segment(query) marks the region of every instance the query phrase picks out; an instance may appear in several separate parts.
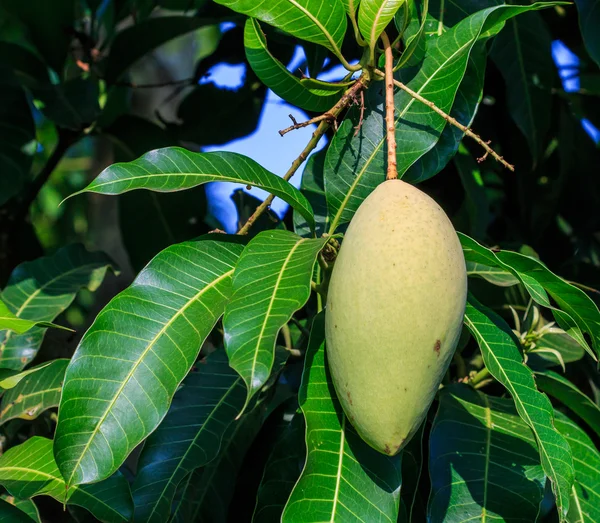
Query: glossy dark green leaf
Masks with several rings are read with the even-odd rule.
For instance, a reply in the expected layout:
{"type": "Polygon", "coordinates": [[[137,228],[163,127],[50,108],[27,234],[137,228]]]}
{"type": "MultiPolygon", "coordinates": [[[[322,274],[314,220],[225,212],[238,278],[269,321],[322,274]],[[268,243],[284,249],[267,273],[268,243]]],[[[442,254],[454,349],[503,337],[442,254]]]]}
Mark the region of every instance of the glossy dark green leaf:
{"type": "Polygon", "coordinates": [[[277,336],[283,325],[287,323],[294,312],[303,306],[309,298],[312,273],[317,255],[326,243],[327,239],[304,239],[288,231],[276,230],[262,232],[249,242],[237,264],[233,278],[233,294],[225,309],[223,321],[225,345],[231,366],[241,375],[248,389],[247,404],[255,393],[265,384],[271,373],[277,336]]]}
{"type": "Polygon", "coordinates": [[[467,521],[492,521],[497,522],[536,521],[543,494],[546,478],[541,466],[535,438],[528,425],[520,419],[511,400],[492,397],[476,391],[465,385],[454,385],[444,389],[440,395],[440,402],[430,438],[429,468],[432,484],[428,521],[432,523],[455,523],[467,521]]]}
{"type": "Polygon", "coordinates": [[[473,296],[469,295],[465,315],[465,324],[478,343],[486,366],[490,372],[507,390],[511,395],[518,413],[523,420],[532,430],[536,439],[543,469],[552,482],[552,487],[561,519],[565,516],[569,509],[569,499],[574,479],[573,462],[569,446],[564,438],[555,428],[553,423],[554,419],[552,406],[547,396],[537,391],[532,371],[524,364],[512,332],[504,320],[492,311],[479,303],[473,296]]]}
{"type": "Polygon", "coordinates": [[[113,83],[129,69],[135,62],[161,45],[175,38],[205,26],[217,24],[220,20],[179,15],[148,18],[119,32],[112,43],[109,56],[107,59],[105,76],[108,83],[113,83]]]}
{"type": "MultiPolygon", "coordinates": [[[[25,93],[21,87],[8,83],[4,83],[4,78],[0,82],[0,120],[3,124],[0,128],[0,160],[2,167],[0,174],[0,205],[4,204],[21,189],[28,178],[33,156],[24,153],[23,149],[28,143],[35,139],[35,126],[25,93]]],[[[13,75],[8,69],[1,67],[0,74],[5,77],[13,75]]]]}
{"type": "MultiPolygon", "coordinates": [[[[29,521],[33,520],[37,523],[42,523],[40,516],[39,511],[36,505],[32,499],[17,499],[7,494],[0,495],[0,497],[6,502],[14,506],[24,513],[30,518],[25,521],[29,521]]],[[[0,521],[6,521],[0,517],[0,521]]],[[[7,523],[11,520],[6,520],[7,523]]],[[[22,521],[20,520],[14,520],[17,521],[22,521]]]]}
{"type": "Polygon", "coordinates": [[[304,196],[288,182],[263,168],[253,160],[240,154],[228,152],[194,153],[178,147],[171,147],[151,151],[132,162],[114,164],[106,169],[82,191],[74,194],[85,192],[114,195],[137,189],[145,189],[161,192],[172,192],[191,188],[212,181],[223,181],[239,183],[258,187],[280,197],[302,213],[309,223],[314,225],[312,209],[304,196]]]}
{"type": "Polygon", "coordinates": [[[567,518],[568,523],[595,523],[600,520],[600,453],[592,441],[584,431],[560,412],[556,412],[555,425],[567,440],[573,454],[575,470],[575,482],[572,490],[570,508],[567,518]]]}
{"type": "Polygon", "coordinates": [[[153,522],[167,521],[178,485],[196,469],[205,465],[218,455],[223,435],[242,407],[246,396],[246,391],[243,381],[229,366],[227,356],[223,350],[219,350],[198,363],[182,384],[182,388],[175,396],[169,412],[158,428],[147,440],[138,462],[137,474],[133,487],[136,521],[153,522]]]}
{"type": "MultiPolygon", "coordinates": [[[[300,189],[313,208],[316,225],[315,233],[318,238],[327,231],[329,216],[327,209],[327,204],[324,187],[324,172],[326,152],[325,149],[311,155],[308,160],[302,174],[302,179],[300,189]]],[[[294,221],[294,229],[297,234],[304,237],[311,237],[313,234],[309,225],[300,213],[294,211],[293,217],[294,221]]]]}
{"type": "Polygon", "coordinates": [[[398,10],[406,0],[361,0],[358,9],[358,18],[357,20],[358,26],[366,42],[373,51],[381,34],[394,17],[398,10]]]}
{"type": "Polygon", "coordinates": [[[0,501],[0,523],[30,523],[34,520],[25,512],[13,504],[12,504],[7,501],[4,500],[0,501]]]}
{"type": "Polygon", "coordinates": [[[286,503],[299,476],[306,458],[306,450],[304,441],[305,431],[304,419],[301,414],[296,414],[290,423],[284,430],[276,442],[266,464],[257,497],[252,523],[269,523],[280,520],[286,503]]]}
{"type": "Polygon", "coordinates": [[[306,420],[307,459],[302,474],[289,499],[282,518],[282,523],[304,523],[332,521],[396,522],[398,516],[401,480],[401,454],[391,458],[376,451],[367,445],[354,430],[346,417],[336,396],[327,366],[325,351],[324,318],[323,312],[314,320],[306,356],[299,401],[306,420]]]}
{"type": "Polygon", "coordinates": [[[467,261],[467,276],[480,277],[493,284],[498,286],[509,287],[519,284],[520,280],[510,272],[499,267],[494,267],[471,261],[467,261]]]}
{"type": "Polygon", "coordinates": [[[14,418],[19,418],[29,420],[34,419],[47,409],[58,406],[65,372],[69,359],[56,359],[41,369],[25,377],[13,388],[7,391],[2,398],[0,405],[0,425],[14,418]]]}
{"type": "Polygon", "coordinates": [[[591,338],[596,353],[600,352],[600,312],[594,302],[580,289],[570,284],[552,272],[536,258],[510,251],[504,251],[494,252],[484,247],[471,238],[459,232],[459,238],[461,242],[466,261],[484,264],[488,266],[497,267],[510,272],[520,280],[534,301],[540,305],[551,309],[558,324],[595,358],[594,355],[582,333],[587,333],[591,338]],[[555,307],[550,301],[549,296],[555,301],[559,308],[555,307]]]}
{"type": "Polygon", "coordinates": [[[598,30],[600,23],[600,0],[575,0],[579,13],[579,21],[581,30],[586,48],[589,54],[600,67],[600,36],[598,30]]]}
{"type": "Polygon", "coordinates": [[[24,443],[10,449],[0,457],[0,484],[6,488],[10,494],[18,498],[29,498],[40,495],[48,495],[62,503],[78,505],[87,509],[98,519],[106,523],[128,522],[134,512],[129,486],[125,478],[118,472],[103,482],[85,486],[75,486],[67,489],[52,454],[52,440],[36,436],[29,439],[24,443]]]}
{"type": "Polygon", "coordinates": [[[98,316],[81,341],[66,372],[55,439],[54,450],[58,466],[69,485],[98,481],[111,475],[138,444],[156,428],[166,414],[175,391],[195,361],[203,342],[221,315],[230,295],[233,269],[243,247],[222,235],[215,235],[205,239],[174,245],[158,254],[137,277],[131,286],[113,298],[98,316]]]}
{"type": "Polygon", "coordinates": [[[426,474],[427,467],[424,462],[423,445],[427,443],[423,439],[426,422],[426,420],[404,448],[402,452],[402,482],[400,506],[400,514],[399,523],[413,523],[419,520],[418,512],[424,510],[424,505],[427,499],[420,490],[419,485],[422,474],[426,474]]]}
{"type": "Polygon", "coordinates": [[[18,385],[21,381],[31,374],[39,371],[43,369],[51,364],[51,362],[47,362],[23,371],[17,371],[13,369],[4,368],[0,368],[0,388],[5,389],[11,389],[18,385]]]}
{"type": "Polygon", "coordinates": [[[248,61],[253,70],[260,80],[276,94],[291,104],[306,110],[324,112],[331,108],[337,102],[344,92],[344,87],[335,90],[314,88],[307,84],[307,80],[297,78],[278,60],[268,51],[266,38],[257,20],[250,18],[246,21],[244,33],[244,44],[248,61]]]}
{"type": "Polygon", "coordinates": [[[258,3],[253,0],[215,0],[220,4],[224,5],[235,11],[265,22],[298,38],[324,46],[329,49],[337,55],[342,55],[340,50],[347,26],[347,19],[342,0],[330,0],[326,2],[319,0],[268,0],[258,3]]]}
{"type": "Polygon", "coordinates": [[[496,37],[491,52],[492,59],[501,72],[506,84],[507,102],[509,113],[527,140],[535,164],[545,146],[545,136],[550,125],[551,107],[551,92],[556,74],[551,52],[552,37],[539,13],[532,12],[508,21],[503,31],[496,37]]]}
{"type": "Polygon", "coordinates": [[[600,407],[593,402],[592,399],[579,390],[574,384],[565,377],[552,371],[548,370],[543,372],[536,372],[535,376],[538,388],[553,397],[557,399],[570,409],[583,420],[600,436],[600,407]]]}
{"type": "MultiPolygon", "coordinates": [[[[84,287],[92,291],[96,290],[102,282],[108,268],[112,266],[112,261],[102,252],[89,252],[81,245],[77,244],[62,248],[52,255],[25,262],[16,267],[0,296],[0,298],[18,318],[35,321],[51,322],[71,304],[79,290],[84,287]]],[[[0,363],[2,367],[20,370],[35,357],[42,343],[46,328],[35,327],[22,334],[17,334],[11,331],[0,331],[0,363]]]]}
{"type": "MultiPolygon", "coordinates": [[[[355,108],[340,126],[327,151],[325,185],[331,218],[330,233],[340,225],[349,221],[360,204],[377,185],[385,180],[386,164],[383,94],[381,84],[374,84],[365,95],[365,116],[358,136],[353,136],[360,117],[360,111],[355,108]]],[[[500,5],[476,12],[439,36],[435,36],[428,41],[427,54],[418,72],[407,83],[408,87],[446,112],[450,111],[458,89],[464,76],[471,50],[481,38],[487,38],[501,29],[505,20],[532,9],[539,9],[548,5],[538,3],[530,6],[512,6],[500,5]]],[[[395,96],[398,176],[401,176],[437,143],[447,122],[436,113],[400,89],[395,96]]]]}

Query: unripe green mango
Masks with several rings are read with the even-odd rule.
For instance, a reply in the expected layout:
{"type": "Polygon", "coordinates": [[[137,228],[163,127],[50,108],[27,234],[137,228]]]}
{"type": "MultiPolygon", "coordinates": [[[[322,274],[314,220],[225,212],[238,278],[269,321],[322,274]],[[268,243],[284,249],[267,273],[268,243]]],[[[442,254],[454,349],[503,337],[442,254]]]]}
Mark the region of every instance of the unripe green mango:
{"type": "Polygon", "coordinates": [[[335,389],[348,419],[366,442],[379,451],[389,455],[396,455],[410,439],[423,421],[449,365],[460,336],[467,292],[466,266],[460,242],[450,220],[436,202],[417,188],[399,180],[389,180],[377,187],[362,203],[348,227],[331,275],[326,310],[326,352],[335,389]]]}

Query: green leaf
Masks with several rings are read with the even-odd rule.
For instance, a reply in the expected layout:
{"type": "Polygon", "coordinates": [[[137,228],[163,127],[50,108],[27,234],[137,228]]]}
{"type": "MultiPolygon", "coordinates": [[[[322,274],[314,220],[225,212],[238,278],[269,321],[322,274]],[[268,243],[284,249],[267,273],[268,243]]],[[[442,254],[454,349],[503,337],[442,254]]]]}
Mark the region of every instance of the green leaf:
{"type": "Polygon", "coordinates": [[[579,14],[579,23],[586,48],[589,54],[596,63],[600,66],[600,36],[597,29],[600,25],[600,0],[575,0],[579,14]]]}
{"type": "Polygon", "coordinates": [[[23,499],[41,495],[48,495],[62,503],[77,505],[85,508],[101,521],[111,523],[129,521],[133,513],[133,508],[129,486],[125,478],[118,472],[103,482],[85,486],[76,486],[68,489],[59,471],[52,454],[52,441],[35,435],[22,444],[10,449],[0,457],[0,484],[6,488],[12,496],[23,499]]]}
{"type": "Polygon", "coordinates": [[[286,230],[263,231],[250,241],[237,263],[233,279],[233,294],[225,309],[223,323],[225,344],[230,364],[242,377],[248,389],[246,405],[266,382],[270,375],[273,364],[276,339],[281,327],[288,322],[293,313],[304,305],[309,298],[311,277],[316,257],[328,239],[304,239],[286,230]]]}
{"type": "Polygon", "coordinates": [[[571,495],[570,509],[566,519],[570,523],[595,523],[600,520],[600,454],[592,441],[584,431],[560,412],[556,412],[555,425],[569,443],[574,458],[575,474],[575,481],[571,495]]]}
{"type": "Polygon", "coordinates": [[[256,437],[264,422],[268,413],[268,407],[264,404],[247,413],[229,426],[223,439],[219,453],[208,465],[193,472],[188,479],[181,484],[177,500],[174,505],[174,512],[170,522],[175,523],[204,522],[216,522],[227,521],[227,517],[236,479],[240,468],[247,452],[256,437]]]}
{"type": "Polygon", "coordinates": [[[329,0],[325,2],[318,0],[267,0],[258,3],[253,0],[216,0],[216,3],[224,5],[235,11],[260,20],[286,32],[295,37],[324,46],[341,57],[341,47],[347,26],[347,19],[342,0],[329,0]]]}
{"type": "Polygon", "coordinates": [[[280,520],[286,503],[301,473],[306,457],[306,450],[304,442],[305,429],[303,416],[296,414],[290,423],[275,443],[266,465],[257,495],[256,505],[251,523],[269,523],[280,520]]]}
{"type": "Polygon", "coordinates": [[[471,261],[466,262],[468,276],[478,277],[482,278],[491,283],[498,286],[507,287],[513,286],[519,284],[520,280],[510,272],[499,267],[494,267],[471,261]]]}
{"type": "Polygon", "coordinates": [[[161,192],[172,192],[191,188],[208,182],[215,181],[240,183],[261,188],[281,198],[299,211],[312,226],[314,226],[313,212],[306,198],[288,182],[265,169],[252,159],[236,153],[228,152],[194,153],[178,147],[169,147],[148,152],[133,162],[114,164],[103,171],[83,190],[76,193],[72,196],[86,192],[114,195],[137,189],[145,189],[161,192]]]}
{"type": "Polygon", "coordinates": [[[544,471],[551,481],[561,521],[569,510],[569,498],[573,482],[573,462],[568,443],[554,427],[552,406],[547,396],[537,391],[532,371],[524,363],[511,331],[503,319],[479,303],[473,296],[469,294],[465,315],[465,324],[478,343],[486,366],[490,372],[508,391],[511,395],[518,413],[523,420],[532,430],[536,439],[544,471]]]}
{"type": "Polygon", "coordinates": [[[146,441],[138,463],[137,474],[133,487],[133,491],[136,519],[146,522],[161,522],[167,520],[171,512],[171,505],[179,484],[194,470],[205,465],[215,458],[219,452],[223,435],[243,405],[246,396],[244,382],[229,366],[225,351],[219,350],[198,363],[184,381],[181,389],[175,396],[169,412],[158,428],[146,441]]]}
{"type": "Polygon", "coordinates": [[[35,374],[26,376],[26,379],[22,379],[15,387],[5,393],[0,404],[0,425],[14,418],[30,420],[34,419],[47,409],[58,406],[65,372],[69,359],[58,359],[50,362],[39,369],[35,369],[35,374]]]}
{"type": "Polygon", "coordinates": [[[455,523],[469,521],[536,521],[544,491],[546,477],[541,467],[535,439],[528,425],[520,419],[511,400],[492,397],[476,391],[468,386],[457,384],[444,389],[440,395],[440,402],[430,439],[429,467],[432,485],[428,519],[431,523],[455,523]]]}
{"type": "Polygon", "coordinates": [[[507,92],[507,105],[511,116],[527,140],[531,154],[535,164],[544,150],[545,144],[544,140],[550,124],[552,96],[551,92],[556,74],[551,52],[552,37],[539,13],[530,12],[509,21],[504,29],[495,40],[490,55],[504,78],[507,92]]]}
{"type": "Polygon", "coordinates": [[[121,77],[135,62],[161,45],[175,38],[208,25],[218,24],[219,20],[179,15],[148,18],[119,32],[112,43],[109,56],[106,62],[106,68],[105,77],[108,83],[113,83],[121,77]]]}
{"type": "Polygon", "coordinates": [[[42,364],[24,371],[17,371],[13,369],[0,368],[0,388],[5,389],[11,389],[17,385],[27,376],[31,374],[39,371],[43,369],[51,364],[51,362],[47,362],[42,364]]]}
{"type": "MultiPolygon", "coordinates": [[[[384,113],[384,98],[381,84],[373,84],[365,95],[365,116],[358,135],[354,137],[355,127],[360,119],[360,111],[355,108],[340,126],[327,152],[325,186],[331,219],[330,232],[335,231],[338,226],[349,221],[358,207],[377,185],[385,180],[386,162],[384,113]]],[[[532,9],[539,9],[549,4],[536,3],[530,6],[495,6],[475,13],[441,35],[428,40],[427,54],[419,70],[409,81],[401,76],[408,87],[446,112],[451,110],[458,88],[464,76],[471,50],[476,43],[500,30],[505,20],[532,9]]],[[[442,117],[410,96],[401,89],[395,96],[396,120],[395,127],[398,144],[397,159],[399,177],[438,142],[446,123],[442,117]]]]}
{"type": "MultiPolygon", "coordinates": [[[[30,518],[25,520],[21,519],[13,520],[16,521],[28,521],[32,520],[38,523],[42,523],[38,509],[33,500],[29,499],[17,499],[7,494],[2,494],[0,497],[6,502],[14,506],[27,515],[30,518]]],[[[0,518],[0,522],[8,523],[8,521],[13,521],[8,519],[6,520],[0,518]]],[[[0,513],[2,513],[2,509],[0,509],[0,513]]]]}
{"type": "Polygon", "coordinates": [[[552,310],[557,323],[586,350],[594,359],[595,357],[582,333],[587,333],[591,338],[596,353],[600,353],[600,312],[594,302],[580,289],[568,283],[545,267],[540,261],[535,258],[514,252],[508,251],[500,251],[496,253],[484,247],[474,240],[463,234],[458,233],[463,249],[466,261],[478,263],[503,269],[510,272],[519,279],[535,302],[552,310]],[[554,307],[550,301],[548,293],[560,308],[554,307]]]}
{"type": "Polygon", "coordinates": [[[419,484],[421,478],[423,467],[423,438],[426,422],[425,420],[421,426],[409,442],[402,452],[402,482],[400,506],[401,514],[400,522],[413,523],[417,518],[417,511],[424,510],[424,505],[422,493],[420,493],[419,484]],[[423,505],[417,508],[417,504],[423,505]]]}
{"type": "Polygon", "coordinates": [[[0,175],[0,205],[2,205],[19,192],[28,178],[32,160],[32,156],[24,152],[25,146],[35,139],[35,127],[33,119],[24,90],[20,87],[4,80],[7,76],[12,78],[12,73],[4,67],[0,67],[0,74],[3,78],[0,82],[0,120],[3,124],[0,128],[0,161],[3,169],[0,175]]]}
{"type": "Polygon", "coordinates": [[[47,322],[38,322],[17,317],[8,307],[5,303],[0,300],[0,330],[7,330],[15,332],[18,334],[22,334],[34,327],[41,327],[50,328],[48,327],[64,328],[64,327],[47,322]]]}
{"type": "Polygon", "coordinates": [[[535,375],[538,388],[557,399],[570,409],[585,422],[600,436],[600,408],[586,395],[577,388],[573,383],[563,376],[550,370],[542,372],[536,372],[535,375]]]}
{"type": "Polygon", "coordinates": [[[308,85],[306,80],[300,79],[290,73],[286,67],[269,52],[265,35],[256,19],[251,18],[246,21],[244,32],[244,44],[248,61],[253,70],[261,81],[277,95],[292,104],[309,111],[323,112],[328,110],[335,105],[344,92],[344,87],[333,90],[312,88],[308,85]]]}
{"type": "Polygon", "coordinates": [[[3,500],[4,501],[0,501],[0,523],[30,523],[34,520],[24,511],[23,511],[14,504],[8,502],[3,500]]]}
{"type": "Polygon", "coordinates": [[[299,401],[306,420],[307,457],[303,472],[288,501],[282,519],[282,523],[308,523],[328,521],[361,521],[396,522],[398,516],[401,480],[401,454],[394,457],[389,457],[372,449],[357,434],[346,417],[336,396],[327,366],[325,350],[324,317],[322,312],[314,320],[306,356],[299,401]]]}
{"type": "Polygon", "coordinates": [[[98,316],[81,341],[67,369],[60,406],[54,448],[57,463],[68,485],[88,483],[106,478],[114,472],[137,445],[157,427],[167,412],[174,393],[196,359],[203,342],[221,315],[230,295],[232,274],[242,246],[223,235],[212,235],[206,239],[174,245],[159,253],[137,277],[131,286],[113,298],[98,316]]]}
{"type": "Polygon", "coordinates": [[[362,0],[359,5],[358,20],[358,26],[366,42],[370,47],[372,55],[377,44],[377,41],[386,27],[392,20],[398,10],[406,0],[362,0]]]}
{"type": "MultiPolygon", "coordinates": [[[[55,254],[20,264],[13,271],[6,286],[0,295],[0,298],[17,318],[38,322],[51,322],[71,304],[79,290],[84,287],[94,292],[102,282],[108,268],[113,266],[113,262],[102,252],[88,252],[82,245],[76,244],[59,249],[55,254]]],[[[36,355],[42,343],[46,329],[41,327],[35,327],[22,334],[4,330],[0,331],[0,367],[22,370],[36,355]]]]}
{"type": "MultiPolygon", "coordinates": [[[[319,237],[326,232],[329,220],[329,215],[327,209],[327,204],[324,187],[324,173],[326,150],[322,150],[311,155],[308,160],[302,174],[302,179],[300,189],[311,205],[314,211],[314,216],[316,224],[315,235],[319,237]]],[[[294,211],[293,215],[294,223],[294,229],[297,234],[304,237],[312,237],[313,233],[308,223],[299,212],[294,211]]]]}
{"type": "Polygon", "coordinates": [[[544,333],[542,337],[536,343],[535,348],[527,353],[528,358],[527,362],[529,366],[535,369],[542,369],[553,366],[562,365],[579,360],[583,358],[585,353],[581,345],[573,338],[561,329],[554,327],[548,332],[544,333]]]}

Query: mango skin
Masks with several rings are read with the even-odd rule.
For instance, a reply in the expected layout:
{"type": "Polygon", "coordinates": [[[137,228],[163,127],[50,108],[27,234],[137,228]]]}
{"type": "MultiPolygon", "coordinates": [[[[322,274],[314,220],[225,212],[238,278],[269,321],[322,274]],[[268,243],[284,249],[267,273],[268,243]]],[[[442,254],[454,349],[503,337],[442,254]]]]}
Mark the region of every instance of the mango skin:
{"type": "Polygon", "coordinates": [[[389,180],[378,186],[361,204],[347,230],[331,275],[326,310],[326,353],[335,390],[349,420],[363,439],[377,450],[388,455],[395,455],[406,445],[424,419],[450,363],[461,332],[467,292],[466,266],[460,242],[450,220],[436,202],[417,188],[399,180],[389,180]]]}

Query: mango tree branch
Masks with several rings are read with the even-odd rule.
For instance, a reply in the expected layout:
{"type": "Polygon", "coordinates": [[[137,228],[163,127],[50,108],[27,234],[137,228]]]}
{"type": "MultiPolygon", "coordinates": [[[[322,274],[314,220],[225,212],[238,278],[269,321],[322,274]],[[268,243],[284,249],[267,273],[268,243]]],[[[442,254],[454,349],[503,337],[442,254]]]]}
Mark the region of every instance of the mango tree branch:
{"type": "MultiPolygon", "coordinates": [[[[429,107],[443,118],[449,123],[459,129],[465,134],[475,141],[485,150],[485,154],[476,160],[480,163],[486,159],[488,155],[492,156],[494,159],[514,173],[515,166],[509,163],[489,146],[489,142],[484,141],[481,137],[476,134],[470,129],[459,122],[457,120],[440,109],[432,102],[426,99],[414,91],[398,80],[394,80],[394,84],[415,99],[429,107]]],[[[385,76],[383,72],[379,70],[375,70],[375,73],[380,76],[385,76]]]]}
{"type": "MultiPolygon", "coordinates": [[[[335,105],[334,107],[319,117],[318,116],[319,125],[313,134],[311,139],[301,153],[282,178],[288,182],[308,156],[315,148],[323,135],[344,109],[346,108],[355,100],[357,93],[367,86],[369,81],[368,76],[363,75],[351,86],[335,105]]],[[[271,204],[275,197],[272,193],[262,202],[239,230],[236,234],[243,235],[247,234],[254,223],[267,209],[271,204]]],[[[313,119],[310,123],[316,119],[313,119]]]]}
{"type": "Polygon", "coordinates": [[[387,180],[397,179],[398,175],[397,169],[396,150],[394,105],[394,89],[393,66],[393,54],[391,45],[388,37],[384,30],[381,35],[381,39],[384,45],[385,61],[385,108],[387,151],[387,180]]]}

